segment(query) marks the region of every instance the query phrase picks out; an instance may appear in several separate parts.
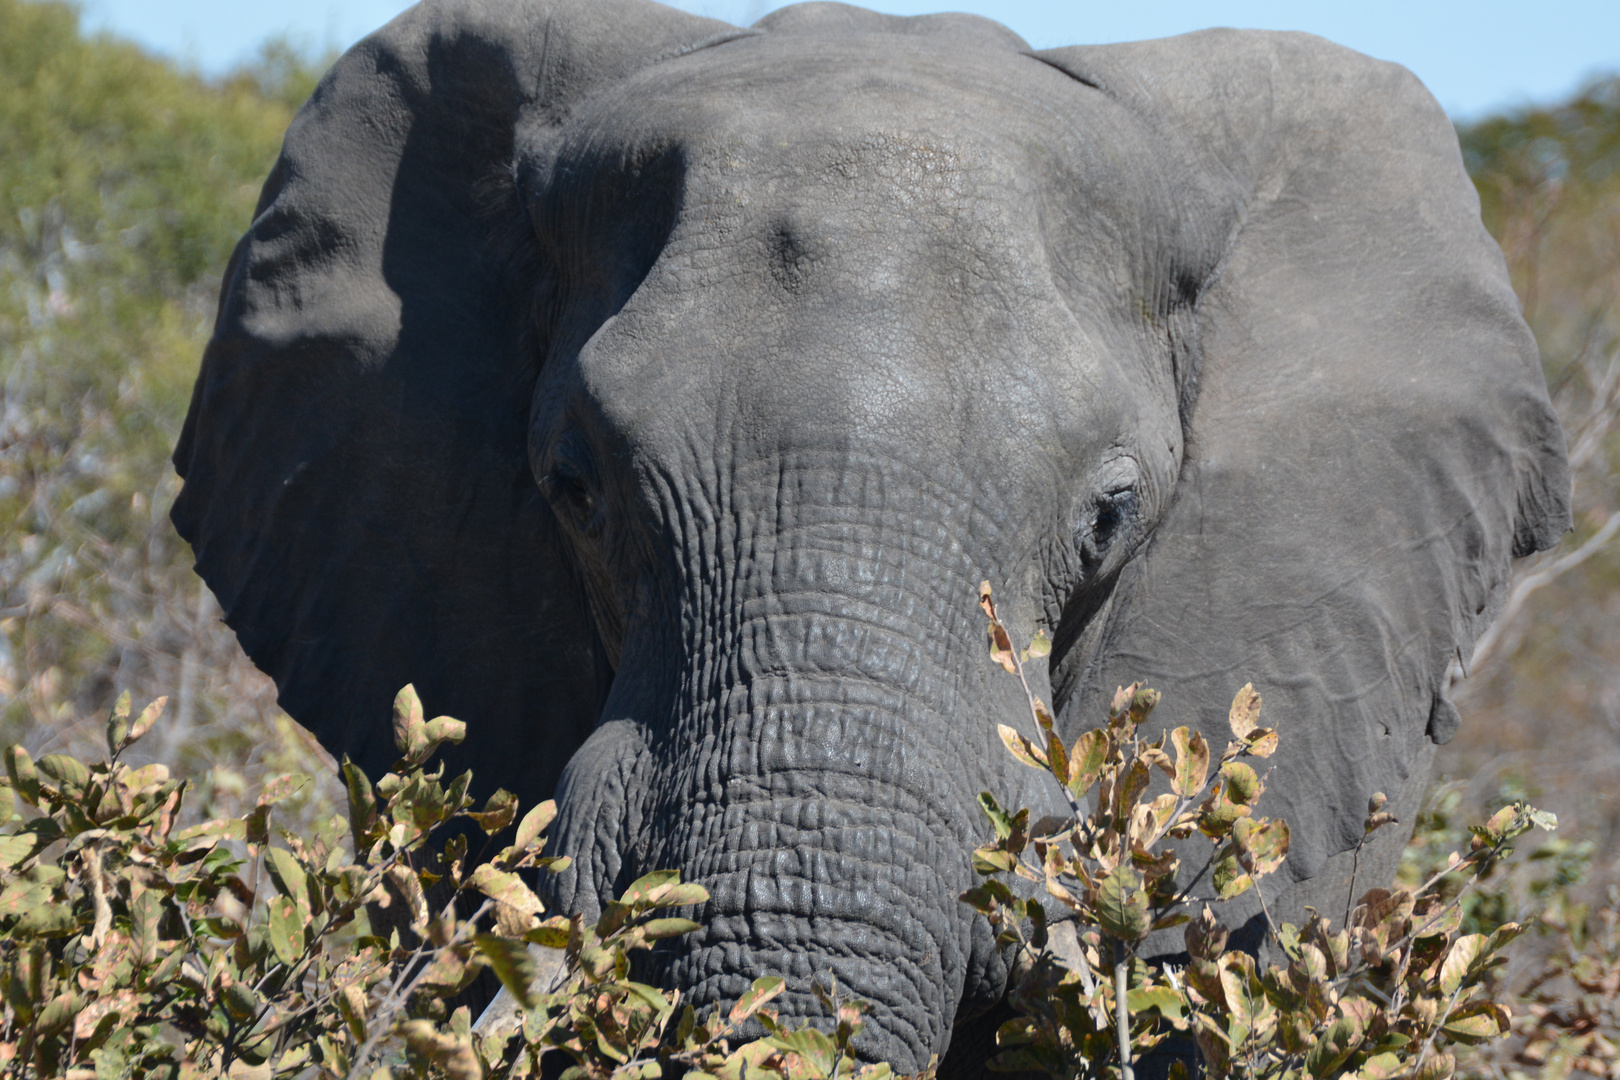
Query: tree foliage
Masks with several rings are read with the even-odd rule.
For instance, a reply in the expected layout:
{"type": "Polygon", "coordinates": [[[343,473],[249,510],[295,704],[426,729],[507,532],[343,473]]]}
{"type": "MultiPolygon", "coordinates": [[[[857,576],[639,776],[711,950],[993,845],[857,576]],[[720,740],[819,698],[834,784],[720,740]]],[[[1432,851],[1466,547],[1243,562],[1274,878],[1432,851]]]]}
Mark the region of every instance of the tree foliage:
{"type": "Polygon", "coordinates": [[[5,387],[0,442],[0,733],[39,751],[93,747],[98,717],[122,689],[147,699],[173,690],[171,722],[137,751],[204,780],[203,802],[236,807],[249,780],[291,767],[315,771],[311,742],[273,708],[273,690],[242,656],[166,517],[178,484],[167,459],[185,413],[225,261],[247,222],[299,95],[308,91],[313,75],[282,45],[269,46],[258,64],[218,84],[184,72],[123,42],[81,35],[74,10],[64,4],[0,0],[0,379],[5,387]]]}

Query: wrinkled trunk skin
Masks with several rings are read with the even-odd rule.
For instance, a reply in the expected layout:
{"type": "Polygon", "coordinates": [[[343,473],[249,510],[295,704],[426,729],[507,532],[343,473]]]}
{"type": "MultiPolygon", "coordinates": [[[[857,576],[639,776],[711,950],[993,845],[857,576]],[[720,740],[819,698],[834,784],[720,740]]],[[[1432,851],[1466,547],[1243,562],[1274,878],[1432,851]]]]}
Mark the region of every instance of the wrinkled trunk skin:
{"type": "Polygon", "coordinates": [[[990,665],[974,597],[980,560],[943,526],[954,509],[941,498],[900,497],[879,483],[878,500],[807,507],[795,492],[774,492],[758,514],[733,510],[734,531],[694,515],[682,523],[701,539],[678,602],[677,671],[661,679],[650,659],[674,651],[649,637],[626,651],[604,725],[571,765],[560,794],[562,847],[579,860],[557,891],[585,910],[649,869],[676,868],[711,891],[702,931],[664,944],[646,975],[683,990],[698,1007],[731,1001],[760,975],[784,975],[790,991],[777,1001],[786,1015],[822,1017],[811,990],[813,982],[873,1005],[859,1047],[863,1057],[914,1072],[947,1049],[954,1018],[992,1005],[1005,988],[1006,968],[984,923],[957,897],[975,882],[968,854],[991,835],[974,801],[981,789],[1038,799],[995,736],[996,720],[1016,719],[1023,697],[1016,680],[990,665]]]}

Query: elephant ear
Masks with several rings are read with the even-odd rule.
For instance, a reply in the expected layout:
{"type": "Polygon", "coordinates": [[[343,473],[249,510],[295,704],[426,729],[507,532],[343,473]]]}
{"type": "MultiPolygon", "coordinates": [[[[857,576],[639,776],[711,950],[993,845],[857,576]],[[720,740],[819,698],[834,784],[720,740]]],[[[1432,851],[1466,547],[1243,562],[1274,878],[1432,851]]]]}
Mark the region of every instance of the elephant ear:
{"type": "MultiPolygon", "coordinates": [[[[277,682],[283,707],[335,753],[350,755],[375,777],[394,760],[390,704],[400,686],[414,682],[428,710],[462,717],[480,750],[477,787],[503,786],[542,799],[595,721],[609,674],[578,582],[563,556],[558,527],[530,475],[525,443],[530,395],[545,348],[534,312],[550,277],[513,189],[514,127],[542,140],[581,98],[649,63],[745,32],[640,0],[454,0],[420,4],[356,46],[337,63],[293,122],[252,224],[229,264],[217,319],[174,461],[185,483],[171,516],[247,652],[277,682]]],[[[451,755],[452,769],[473,763],[465,747],[451,755]]]]}
{"type": "Polygon", "coordinates": [[[1458,720],[1446,694],[1449,676],[1500,607],[1513,558],[1553,545],[1570,524],[1563,435],[1549,403],[1536,346],[1522,319],[1499,251],[1484,229],[1451,123],[1410,73],[1305,35],[1218,30],[1153,42],[1053,50],[1035,55],[1123,104],[1155,130],[1179,181],[1183,234],[1219,253],[1195,303],[1202,356],[1185,394],[1186,454],[1175,498],[1150,544],[1119,580],[1099,645],[1080,680],[1079,702],[1138,678],[1165,691],[1166,722],[1194,722],[1224,746],[1233,691],[1252,680],[1282,741],[1267,804],[1293,826],[1288,870],[1300,881],[1360,841],[1368,796],[1384,790],[1409,814],[1426,781],[1433,743],[1449,738],[1458,720]]]}

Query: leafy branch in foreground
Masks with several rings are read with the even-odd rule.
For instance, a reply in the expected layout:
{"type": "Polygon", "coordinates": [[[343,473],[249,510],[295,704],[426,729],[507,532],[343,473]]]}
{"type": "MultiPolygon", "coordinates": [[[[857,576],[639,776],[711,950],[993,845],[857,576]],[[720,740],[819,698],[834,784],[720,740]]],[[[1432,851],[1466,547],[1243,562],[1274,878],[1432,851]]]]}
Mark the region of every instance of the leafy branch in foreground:
{"type": "Polygon", "coordinates": [[[730,1009],[701,1018],[678,997],[628,979],[629,953],[699,926],[671,912],[705,903],[708,893],[671,872],[654,872],[635,882],[589,926],[579,917],[549,916],[523,875],[565,868],[568,860],[543,854],[555,807],[548,800],[520,816],[516,797],[499,790],[477,811],[468,795],[470,772],[449,780],[426,764],[443,743],[461,741],[465,725],[448,717],[426,719],[414,689],[405,687],[395,701],[394,734],[401,758],[375,785],[352,763],[343,764],[350,820],[311,840],[272,824],[276,811],[310,779],[291,773],[268,782],[249,814],[176,828],[188,785],[157,764],[133,770],[119,758],[153,727],[166,703],[161,698],[133,719],[127,693],[107,721],[107,760],[89,765],[62,753],[35,760],[19,745],[8,748],[0,791],[0,1076],[195,1077],[231,1074],[245,1066],[272,1077],[477,1077],[534,1075],[548,1052],[568,1057],[567,1077],[649,1080],[670,1068],[731,1080],[750,1074],[792,1080],[883,1080],[888,1066],[861,1066],[851,1048],[865,1007],[820,989],[833,1030],[793,1029],[766,1006],[784,989],[782,979],[761,979],[730,1009]],[[487,967],[523,1009],[517,1030],[477,1033],[468,1008],[446,1008],[487,967]],[[562,950],[563,961],[548,985],[538,985],[530,945],[562,950]],[[372,912],[397,925],[385,936],[372,930],[372,912]],[[744,1042],[739,1034],[752,1022],[766,1037],[744,1042]]]}
{"type": "MultiPolygon", "coordinates": [[[[1448,1047],[1486,1042],[1510,1031],[1508,1006],[1492,996],[1489,974],[1523,926],[1509,922],[1488,934],[1462,933],[1461,898],[1471,883],[1531,827],[1556,828],[1553,817],[1517,802],[1473,829],[1469,848],[1416,888],[1371,888],[1351,904],[1341,928],[1317,915],[1302,928],[1273,922],[1256,890],[1280,962],[1262,968],[1251,954],[1227,948],[1229,935],[1210,906],[1240,896],[1283,863],[1290,842],[1286,823],[1255,814],[1265,781],[1243,758],[1268,758],[1278,746],[1277,731],[1259,726],[1260,696],[1248,685],[1238,691],[1228,717],[1232,739],[1216,760],[1203,736],[1182,726],[1150,743],[1140,734],[1160,695],[1137,684],[1117,692],[1105,725],[1064,744],[1049,711],[1023,681],[1039,739],[1003,725],[1000,733],[1010,752],[1026,765],[1049,772],[1066,793],[1071,814],[1030,823],[1029,810],[1005,811],[988,792],[980,798],[997,840],[974,853],[974,866],[986,880],[962,897],[989,919],[1001,942],[1019,949],[1023,974],[1010,996],[1021,1015],[1002,1026],[995,1068],[1043,1071],[1057,1077],[1133,1077],[1135,1058],[1173,1037],[1192,1040],[1207,1075],[1262,1080],[1356,1076],[1360,1080],[1446,1080],[1456,1067],[1448,1047]],[[1184,969],[1150,966],[1137,955],[1152,933],[1183,925],[1189,962],[1184,969]],[[1204,837],[1210,851],[1201,868],[1185,873],[1180,851],[1168,842],[1204,837]],[[1040,887],[1060,905],[1057,916],[1013,886],[1009,877],[1040,887]],[[1070,923],[1072,947],[1062,948],[1058,920],[1070,923]],[[1207,874],[1210,896],[1194,894],[1207,874]]],[[[1044,637],[1023,653],[1015,649],[986,583],[980,593],[995,661],[1023,680],[1023,663],[1044,653],[1044,637]]],[[[1371,797],[1362,838],[1396,821],[1377,792],[1371,797]]]]}

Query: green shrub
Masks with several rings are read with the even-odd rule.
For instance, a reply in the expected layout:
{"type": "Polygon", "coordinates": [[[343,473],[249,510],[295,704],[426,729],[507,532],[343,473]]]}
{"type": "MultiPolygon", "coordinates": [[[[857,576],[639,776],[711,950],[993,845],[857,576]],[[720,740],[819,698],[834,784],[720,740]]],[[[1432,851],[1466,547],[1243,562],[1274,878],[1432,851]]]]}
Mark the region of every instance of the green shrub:
{"type": "MultiPolygon", "coordinates": [[[[544,855],[552,802],[521,811],[504,790],[475,810],[467,795],[472,774],[449,778],[428,763],[441,743],[461,741],[465,726],[449,717],[426,718],[410,686],[395,701],[396,766],[375,783],[344,762],[348,809],[308,836],[281,826],[280,808],[311,780],[295,773],[271,779],[247,814],[181,825],[189,785],[157,763],[134,769],[122,759],[164,712],[163,698],[133,718],[127,694],[108,717],[102,762],[8,748],[0,798],[0,1071],[16,1076],[379,1076],[463,1078],[538,1074],[544,1054],[561,1055],[566,1080],[648,1080],[681,1071],[693,1077],[882,1080],[889,1067],[860,1064],[852,1048],[866,1007],[818,986],[829,1030],[784,1024],[770,1007],[784,980],[762,977],[733,1007],[700,1017],[679,995],[630,980],[630,953],[699,927],[681,914],[706,902],[707,892],[667,871],[644,875],[594,921],[546,913],[522,874],[560,870],[567,860],[544,855]],[[469,1010],[445,1005],[488,968],[516,1003],[516,1022],[475,1030],[469,1010]]],[[[1470,930],[1464,898],[1495,871],[1513,839],[1548,817],[1518,802],[1469,830],[1468,851],[1442,859],[1422,882],[1363,894],[1347,925],[1272,926],[1282,963],[1263,968],[1228,942],[1211,905],[1242,894],[1284,861],[1287,824],[1254,813],[1265,782],[1244,759],[1270,756],[1279,733],[1259,726],[1260,697],[1245,686],[1232,704],[1232,741],[1219,753],[1184,727],[1147,743],[1141,735],[1159,696],[1136,685],[1119,691],[1105,724],[1065,746],[1042,702],[1029,697],[1039,741],[1002,726],[1008,749],[1027,765],[1050,772],[1070,795],[1070,816],[1040,821],[981,797],[995,840],[971,856],[985,882],[963,896],[1020,955],[1011,1001],[1021,1014],[1000,1029],[998,1066],[1066,1078],[1130,1076],[1141,1053],[1175,1036],[1193,1041],[1210,1076],[1443,1080],[1457,1069],[1453,1049],[1501,1038],[1512,1024],[1490,974],[1522,922],[1470,930]],[[1151,967],[1136,954],[1150,933],[1182,924],[1191,960],[1184,969],[1151,967]],[[1185,876],[1171,841],[1199,834],[1211,841],[1205,872],[1185,876]],[[1020,894],[1010,878],[1038,886],[1063,909],[1069,940],[1040,902],[1020,894]],[[1197,898],[1180,882],[1207,880],[1212,896],[1197,898]],[[1155,769],[1169,790],[1152,795],[1155,769]]],[[[1598,939],[1583,938],[1586,912],[1562,909],[1566,943],[1535,990],[1561,976],[1583,989],[1576,1000],[1534,996],[1516,1059],[1554,1069],[1614,1061],[1613,1046],[1593,1026],[1613,1022],[1620,961],[1612,911],[1598,939]]],[[[1014,674],[1048,643],[1017,653],[984,588],[995,658],[1014,674]]],[[[1365,833],[1393,823],[1374,795],[1365,833]]]]}
{"type": "MultiPolygon", "coordinates": [[[[1003,724],[1002,737],[1019,761],[1052,774],[1070,799],[1070,817],[1031,825],[1027,808],[1009,814],[988,793],[981,798],[998,840],[973,856],[986,883],[964,895],[1021,954],[1026,974],[1011,996],[1022,1015],[1002,1025],[999,1068],[1039,1070],[1058,1077],[1132,1077],[1133,1058],[1175,1034],[1193,1040],[1205,1074],[1271,1080],[1352,1076],[1362,1080],[1443,1080],[1457,1069],[1451,1048],[1495,1040],[1511,1031],[1510,1005],[1492,994],[1491,972],[1524,924],[1505,921],[1486,934],[1465,928],[1463,897],[1531,827],[1555,828],[1552,817],[1521,802],[1499,809],[1485,825],[1470,827],[1466,853],[1452,853],[1430,876],[1410,886],[1370,888],[1356,903],[1344,927],[1318,916],[1302,927],[1265,921],[1281,962],[1263,968],[1247,953],[1227,949],[1228,934],[1210,905],[1240,895],[1281,865],[1290,843],[1286,824],[1254,813],[1265,782],[1243,759],[1268,757],[1277,746],[1278,732],[1259,726],[1260,697],[1247,685],[1237,692],[1228,718],[1233,738],[1218,757],[1199,734],[1181,727],[1148,743],[1141,734],[1159,696],[1136,685],[1118,691],[1105,727],[1087,731],[1067,748],[1053,730],[1053,717],[1023,682],[1040,743],[1003,724]],[[1189,963],[1182,969],[1150,967],[1136,955],[1150,933],[1184,924],[1189,963]],[[1008,876],[1040,886],[1077,930],[1072,957],[1054,947],[1053,922],[1040,901],[1017,897],[1008,876]],[[1210,854],[1198,873],[1183,875],[1178,850],[1163,845],[1198,834],[1209,840],[1210,854]],[[1213,897],[1196,899],[1181,882],[1201,882],[1207,874],[1213,897]],[[1152,796],[1153,771],[1162,773],[1170,790],[1152,796]]],[[[1024,662],[1049,648],[1043,640],[1019,653],[1000,622],[987,582],[980,590],[995,660],[1022,679],[1024,662]]],[[[1394,823],[1381,793],[1371,793],[1363,837],[1394,823]]]]}
{"type": "Polygon", "coordinates": [[[647,1080],[674,1066],[726,1080],[755,1076],[881,1080],[888,1068],[858,1064],[851,1049],[864,1007],[821,991],[836,1025],[830,1033],[782,1025],[769,1006],[784,980],[764,977],[730,1009],[701,1019],[678,996],[629,980],[628,953],[699,926],[670,912],[706,902],[707,892],[670,871],[644,875],[589,926],[579,916],[542,918],[542,905],[519,872],[562,869],[567,860],[544,856],[544,831],[556,812],[549,800],[520,816],[516,798],[500,790],[478,811],[467,796],[471,773],[450,779],[426,765],[441,743],[461,741],[465,726],[449,717],[427,718],[409,686],[396,700],[394,732],[402,758],[375,786],[351,762],[343,765],[349,812],[309,839],[277,825],[277,808],[311,778],[290,773],[269,781],[248,814],[178,827],[189,785],[158,764],[133,769],[120,759],[164,711],[161,698],[133,719],[126,694],[107,721],[107,758],[91,765],[63,753],[34,759],[19,745],[8,748],[0,811],[0,1069],[11,1076],[114,1077],[252,1075],[450,1077],[531,1075],[547,1051],[573,1059],[564,1077],[647,1080]],[[445,1003],[489,967],[523,1008],[516,1030],[475,1034],[466,1006],[446,1015],[445,1003]],[[538,985],[530,944],[560,950],[563,963],[551,985],[538,985]],[[388,936],[373,932],[367,908],[402,906],[388,936]],[[736,1033],[749,1020],[764,1026],[766,1037],[744,1042],[736,1033]]]}

